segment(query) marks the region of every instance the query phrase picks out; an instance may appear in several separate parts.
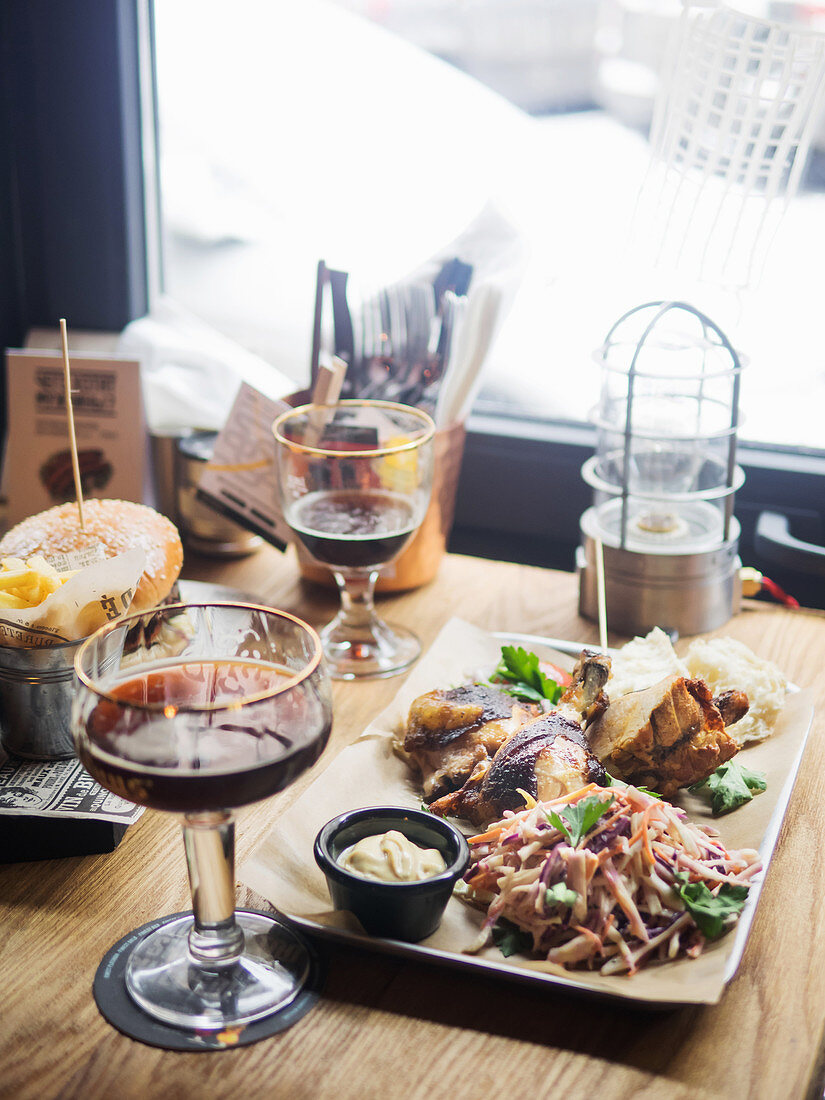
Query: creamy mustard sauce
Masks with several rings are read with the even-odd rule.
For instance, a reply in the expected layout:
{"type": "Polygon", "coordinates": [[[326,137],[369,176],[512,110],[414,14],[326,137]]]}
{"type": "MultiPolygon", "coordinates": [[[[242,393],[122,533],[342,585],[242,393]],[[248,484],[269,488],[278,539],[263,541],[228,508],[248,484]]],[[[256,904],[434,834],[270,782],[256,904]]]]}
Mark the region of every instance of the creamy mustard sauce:
{"type": "Polygon", "coordinates": [[[415,844],[399,831],[391,830],[385,833],[368,836],[343,851],[338,859],[339,864],[347,870],[366,878],[384,882],[415,882],[437,875],[447,868],[441,853],[435,849],[424,849],[415,844]]]}

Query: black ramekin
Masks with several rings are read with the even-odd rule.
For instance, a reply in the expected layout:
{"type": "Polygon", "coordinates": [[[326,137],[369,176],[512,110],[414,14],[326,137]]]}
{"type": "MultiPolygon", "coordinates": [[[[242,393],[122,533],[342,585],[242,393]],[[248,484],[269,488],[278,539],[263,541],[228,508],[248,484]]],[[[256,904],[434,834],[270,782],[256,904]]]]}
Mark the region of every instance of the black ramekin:
{"type": "Polygon", "coordinates": [[[469,849],[464,836],[450,823],[425,811],[393,807],[371,807],[349,811],[331,820],[319,832],[314,843],[314,857],[326,877],[334,908],[350,911],[356,916],[365,930],[372,935],[412,942],[417,942],[432,934],[439,924],[456,882],[464,872],[469,862],[469,849]],[[343,868],[337,860],[343,851],[367,836],[386,832],[392,829],[402,832],[411,842],[425,848],[435,848],[442,854],[447,868],[443,872],[421,881],[406,883],[386,883],[367,879],[343,868]]]}

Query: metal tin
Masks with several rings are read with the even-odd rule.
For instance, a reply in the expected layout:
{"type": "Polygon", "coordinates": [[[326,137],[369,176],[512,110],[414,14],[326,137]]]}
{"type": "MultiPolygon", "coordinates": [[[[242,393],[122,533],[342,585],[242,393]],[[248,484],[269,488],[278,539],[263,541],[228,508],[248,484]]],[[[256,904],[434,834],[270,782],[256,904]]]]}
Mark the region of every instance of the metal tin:
{"type": "MultiPolygon", "coordinates": [[[[640,635],[657,626],[686,635],[703,633],[723,625],[739,610],[741,598],[740,561],[738,554],[738,525],[733,518],[731,532],[735,536],[712,551],[690,554],[628,551],[602,543],[608,629],[624,635],[640,635]]],[[[596,553],[597,522],[590,508],[582,517],[583,544],[577,550],[577,570],[579,574],[579,613],[592,621],[598,621],[598,603],[596,553]]]]}
{"type": "Polygon", "coordinates": [[[218,432],[197,431],[176,441],[174,459],[174,476],[177,521],[184,540],[194,552],[217,557],[240,557],[253,553],[263,545],[263,540],[200,500],[196,494],[202,473],[211,458],[218,432]]]}
{"type": "Polygon", "coordinates": [[[75,651],[81,643],[77,641],[48,647],[16,647],[0,646],[0,740],[7,751],[23,758],[39,760],[65,759],[74,755],[71,727],[71,708],[74,689],[73,676],[73,663],[75,651]]]}

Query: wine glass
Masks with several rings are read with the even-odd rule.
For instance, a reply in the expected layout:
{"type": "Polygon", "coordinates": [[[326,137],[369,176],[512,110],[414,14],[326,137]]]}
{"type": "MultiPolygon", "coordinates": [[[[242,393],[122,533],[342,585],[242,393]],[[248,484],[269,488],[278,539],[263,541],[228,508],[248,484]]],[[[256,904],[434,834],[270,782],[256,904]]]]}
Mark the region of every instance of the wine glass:
{"type": "Polygon", "coordinates": [[[137,804],[182,815],[183,835],[193,901],[193,914],[169,919],[132,947],[125,980],[131,998],[150,1015],[176,1027],[211,1030],[241,1026],[277,1011],[294,1000],[310,973],[310,957],[301,940],[274,917],[234,910],[234,808],[258,801],[284,788],[317,760],[329,737],[332,718],[331,687],[317,633],[303,621],[284,612],[242,603],[171,605],[106,624],[80,646],[75,659],[76,686],[71,727],[80,760],[104,788],[137,804]]]}
{"type": "Polygon", "coordinates": [[[432,486],[434,424],[426,412],[407,406],[382,401],[346,400],[333,405],[307,405],[283,413],[272,425],[277,444],[280,494],[285,520],[313,557],[331,569],[340,591],[341,608],[336,618],[321,631],[321,639],[332,677],[342,679],[393,675],[414,662],[421,650],[419,639],[405,627],[387,624],[377,616],[374,605],[374,586],[380,570],[400,554],[425,518],[432,486]]]}

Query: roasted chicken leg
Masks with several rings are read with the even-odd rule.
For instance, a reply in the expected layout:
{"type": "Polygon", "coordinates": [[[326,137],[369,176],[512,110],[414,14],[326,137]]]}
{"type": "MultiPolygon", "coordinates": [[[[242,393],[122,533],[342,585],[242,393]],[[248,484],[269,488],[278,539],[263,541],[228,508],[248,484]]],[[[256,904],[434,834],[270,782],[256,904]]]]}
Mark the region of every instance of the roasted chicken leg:
{"type": "Polygon", "coordinates": [[[602,712],[607,703],[603,689],[609,675],[610,661],[608,657],[584,651],[574,670],[572,681],[560,699],[558,707],[529,721],[511,735],[490,760],[481,760],[461,788],[440,798],[431,804],[432,811],[445,816],[460,816],[479,826],[500,818],[505,810],[522,808],[525,804],[524,791],[540,801],[549,800],[594,782],[602,784],[607,780],[603,767],[589,750],[581,727],[602,712]]]}
{"type": "Polygon", "coordinates": [[[715,702],[705,681],[676,676],[666,678],[652,687],[626,695],[614,702],[588,727],[587,734],[590,748],[611,774],[628,782],[649,786],[665,797],[671,798],[678,789],[703,780],[738,751],[737,742],[725,728],[747,711],[747,701],[741,692],[731,693],[715,702]]]}
{"type": "Polygon", "coordinates": [[[521,703],[506,693],[482,684],[473,684],[455,688],[431,691],[414,700],[410,708],[403,746],[411,761],[421,772],[424,797],[427,802],[460,787],[479,763],[487,762],[515,731],[538,712],[538,707],[521,703]]]}
{"type": "Polygon", "coordinates": [[[588,748],[581,727],[555,709],[531,721],[513,734],[495,755],[492,761],[480,763],[462,788],[431,803],[430,810],[441,815],[463,817],[477,825],[484,825],[501,817],[506,809],[519,810],[525,806],[524,791],[539,801],[547,801],[593,782],[605,784],[605,770],[588,748]]]}

